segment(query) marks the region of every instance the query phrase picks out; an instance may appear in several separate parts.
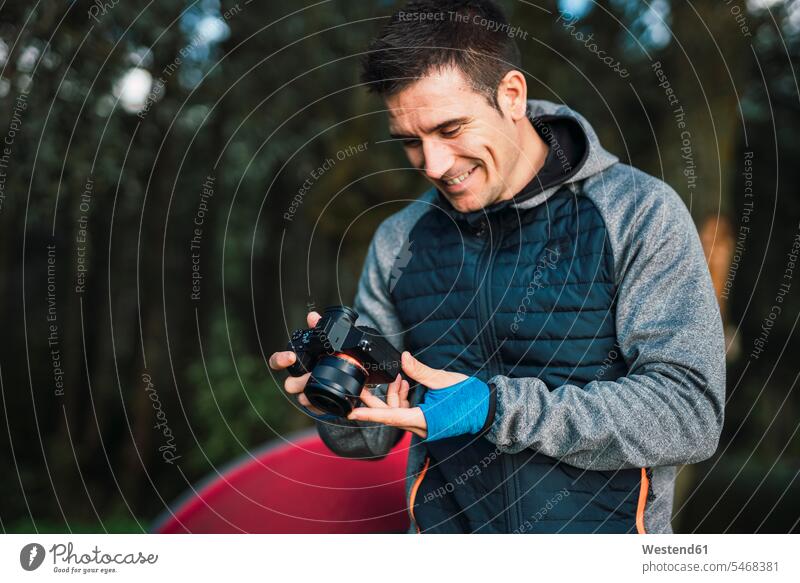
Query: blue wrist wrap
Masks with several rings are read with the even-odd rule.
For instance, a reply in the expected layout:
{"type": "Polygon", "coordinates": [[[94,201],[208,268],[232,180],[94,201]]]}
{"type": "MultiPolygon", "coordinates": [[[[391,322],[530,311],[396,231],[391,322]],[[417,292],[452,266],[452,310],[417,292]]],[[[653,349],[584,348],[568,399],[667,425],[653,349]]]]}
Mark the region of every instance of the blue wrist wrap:
{"type": "Polygon", "coordinates": [[[424,401],[420,406],[426,420],[428,436],[425,441],[431,441],[466,434],[476,434],[482,429],[488,418],[490,399],[490,391],[488,385],[476,377],[471,377],[452,386],[440,389],[428,389],[424,401]]]}

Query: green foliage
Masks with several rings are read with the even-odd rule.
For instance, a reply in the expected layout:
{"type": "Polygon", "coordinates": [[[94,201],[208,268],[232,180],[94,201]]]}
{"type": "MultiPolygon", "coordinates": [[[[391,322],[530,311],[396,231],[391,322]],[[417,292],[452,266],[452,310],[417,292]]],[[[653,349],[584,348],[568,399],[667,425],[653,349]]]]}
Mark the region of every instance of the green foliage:
{"type": "Polygon", "coordinates": [[[233,359],[228,341],[234,345],[241,336],[241,327],[234,322],[226,325],[222,316],[215,319],[203,351],[205,358],[192,363],[187,373],[188,382],[194,389],[192,403],[192,428],[198,439],[198,447],[192,450],[188,465],[193,470],[209,471],[209,464],[217,467],[246,454],[252,445],[273,439],[311,425],[307,417],[295,409],[262,358],[235,350],[233,359]]]}

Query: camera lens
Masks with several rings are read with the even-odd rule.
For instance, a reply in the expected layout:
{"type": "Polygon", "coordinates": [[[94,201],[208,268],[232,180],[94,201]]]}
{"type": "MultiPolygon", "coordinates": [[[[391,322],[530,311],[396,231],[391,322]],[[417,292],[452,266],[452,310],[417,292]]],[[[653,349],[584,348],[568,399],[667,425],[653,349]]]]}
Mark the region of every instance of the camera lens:
{"type": "Polygon", "coordinates": [[[359,396],[368,376],[366,369],[354,358],[342,352],[322,357],[313,369],[304,391],[305,395],[313,406],[329,413],[345,418],[359,402],[359,396]]]}

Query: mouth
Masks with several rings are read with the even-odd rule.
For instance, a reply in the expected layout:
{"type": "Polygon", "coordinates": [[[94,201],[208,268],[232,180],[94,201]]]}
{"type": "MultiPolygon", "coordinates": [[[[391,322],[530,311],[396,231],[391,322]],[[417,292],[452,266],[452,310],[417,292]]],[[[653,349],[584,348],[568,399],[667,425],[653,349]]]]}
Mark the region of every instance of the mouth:
{"type": "Polygon", "coordinates": [[[466,188],[465,184],[478,167],[477,164],[467,171],[455,177],[448,179],[442,179],[441,181],[446,185],[448,190],[453,191],[458,191],[463,190],[466,188]]]}

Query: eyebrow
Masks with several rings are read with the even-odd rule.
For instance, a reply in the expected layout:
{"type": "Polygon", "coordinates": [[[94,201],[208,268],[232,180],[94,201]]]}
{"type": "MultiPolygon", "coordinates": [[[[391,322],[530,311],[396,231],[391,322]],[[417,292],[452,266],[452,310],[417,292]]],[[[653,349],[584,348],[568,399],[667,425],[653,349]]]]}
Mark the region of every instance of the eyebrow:
{"type": "MultiPolygon", "coordinates": [[[[462,117],[443,121],[430,130],[422,133],[432,133],[452,125],[459,125],[467,123],[470,121],[470,117],[462,117]]],[[[393,139],[414,139],[419,136],[390,132],[390,137],[393,139]]]]}

